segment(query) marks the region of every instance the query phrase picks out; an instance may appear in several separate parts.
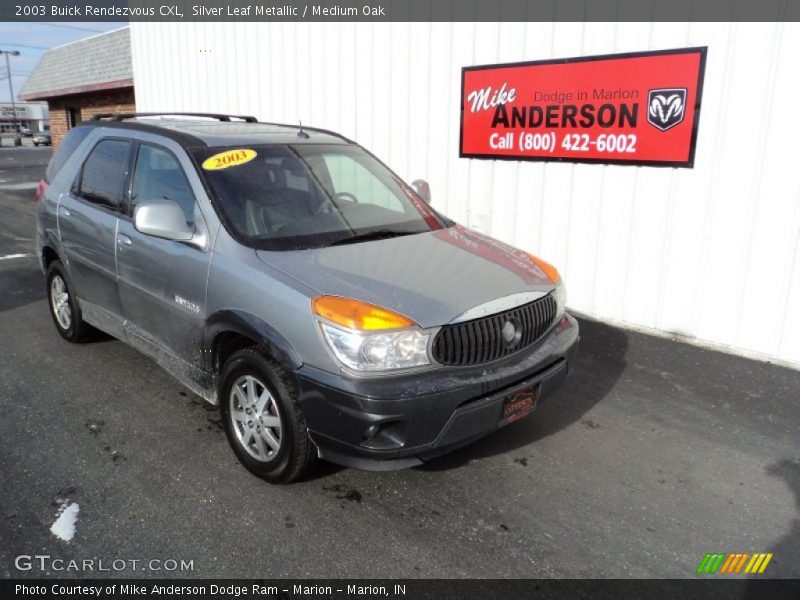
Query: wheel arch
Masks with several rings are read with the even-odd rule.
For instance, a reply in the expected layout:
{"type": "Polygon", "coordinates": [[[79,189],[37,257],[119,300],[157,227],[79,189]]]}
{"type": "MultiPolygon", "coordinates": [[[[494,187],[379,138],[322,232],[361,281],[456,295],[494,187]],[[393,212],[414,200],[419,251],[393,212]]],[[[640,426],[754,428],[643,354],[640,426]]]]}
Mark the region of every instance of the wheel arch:
{"type": "Polygon", "coordinates": [[[54,216],[52,216],[52,223],[42,227],[42,230],[37,234],[38,254],[39,263],[43,272],[46,274],[48,267],[56,260],[60,260],[67,271],[69,271],[69,266],[67,257],[59,236],[57,224],[54,216]]]}
{"type": "Polygon", "coordinates": [[[226,309],[213,314],[206,322],[203,351],[206,369],[215,375],[219,374],[226,358],[242,348],[250,346],[259,346],[273,359],[291,374],[303,365],[297,353],[285,337],[280,334],[277,330],[262,319],[244,311],[232,309],[226,309]]]}
{"type": "Polygon", "coordinates": [[[40,256],[42,268],[46,273],[52,263],[57,260],[60,260],[60,256],[53,246],[49,244],[47,244],[42,247],[40,256]]]}

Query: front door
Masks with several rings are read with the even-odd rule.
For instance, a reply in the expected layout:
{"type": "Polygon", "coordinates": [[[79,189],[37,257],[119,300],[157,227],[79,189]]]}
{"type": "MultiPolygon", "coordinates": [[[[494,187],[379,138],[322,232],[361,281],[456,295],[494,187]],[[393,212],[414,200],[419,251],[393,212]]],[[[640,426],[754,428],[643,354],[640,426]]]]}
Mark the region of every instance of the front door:
{"type": "Polygon", "coordinates": [[[180,204],[188,222],[196,227],[196,240],[181,242],[154,237],[137,232],[132,218],[120,218],[116,241],[119,296],[130,341],[154,357],[168,370],[183,381],[196,380],[199,374],[195,372],[202,363],[202,334],[206,311],[206,285],[211,255],[206,243],[205,224],[182,166],[172,151],[160,146],[142,143],[138,147],[132,175],[130,192],[131,216],[140,201],[168,198],[180,204]]]}

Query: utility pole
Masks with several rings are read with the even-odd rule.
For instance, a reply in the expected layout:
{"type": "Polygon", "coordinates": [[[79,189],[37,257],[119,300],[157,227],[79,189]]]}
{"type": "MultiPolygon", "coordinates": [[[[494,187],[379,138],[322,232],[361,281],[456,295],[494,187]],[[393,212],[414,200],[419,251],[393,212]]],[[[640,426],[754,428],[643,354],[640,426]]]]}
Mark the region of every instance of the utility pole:
{"type": "Polygon", "coordinates": [[[14,121],[15,131],[14,146],[21,146],[20,128],[16,111],[12,78],[10,68],[9,56],[19,56],[21,52],[14,50],[10,51],[0,50],[0,54],[4,54],[7,68],[7,74],[11,99],[13,117],[14,121]]]}

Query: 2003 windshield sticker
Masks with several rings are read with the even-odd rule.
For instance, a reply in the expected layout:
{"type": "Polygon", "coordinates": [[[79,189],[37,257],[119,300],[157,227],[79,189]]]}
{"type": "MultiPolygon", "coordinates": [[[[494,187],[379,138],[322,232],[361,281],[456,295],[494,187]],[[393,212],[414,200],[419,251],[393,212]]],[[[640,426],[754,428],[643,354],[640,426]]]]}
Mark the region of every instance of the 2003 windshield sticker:
{"type": "Polygon", "coordinates": [[[507,64],[466,67],[462,69],[461,128],[460,156],[466,158],[579,162],[693,167],[707,47],[696,48],[507,64]]]}
{"type": "Polygon", "coordinates": [[[256,151],[249,149],[234,149],[216,154],[203,161],[202,168],[206,170],[219,170],[241,165],[254,159],[257,155],[256,151]]]}

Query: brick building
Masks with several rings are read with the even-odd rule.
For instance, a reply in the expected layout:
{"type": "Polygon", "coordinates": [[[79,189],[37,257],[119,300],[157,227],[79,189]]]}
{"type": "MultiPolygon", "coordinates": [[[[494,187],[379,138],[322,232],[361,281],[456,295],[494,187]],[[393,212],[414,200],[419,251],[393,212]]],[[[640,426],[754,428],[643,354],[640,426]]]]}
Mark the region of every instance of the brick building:
{"type": "Polygon", "coordinates": [[[45,54],[25,83],[19,95],[22,100],[44,100],[48,103],[50,114],[50,127],[53,145],[58,145],[68,129],[97,113],[106,112],[135,111],[135,102],[129,28],[125,27],[51,49],[45,54]]]}

